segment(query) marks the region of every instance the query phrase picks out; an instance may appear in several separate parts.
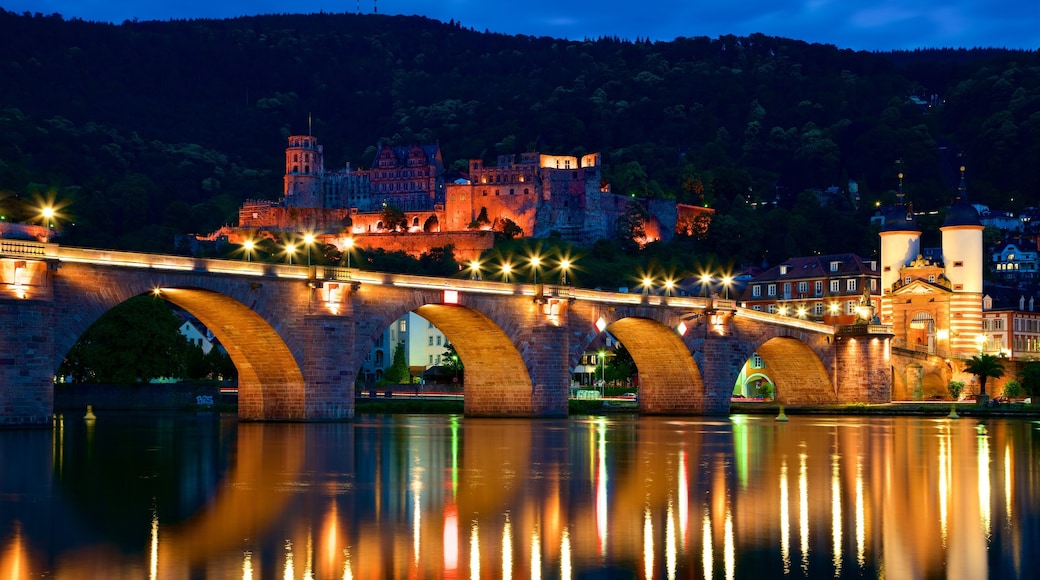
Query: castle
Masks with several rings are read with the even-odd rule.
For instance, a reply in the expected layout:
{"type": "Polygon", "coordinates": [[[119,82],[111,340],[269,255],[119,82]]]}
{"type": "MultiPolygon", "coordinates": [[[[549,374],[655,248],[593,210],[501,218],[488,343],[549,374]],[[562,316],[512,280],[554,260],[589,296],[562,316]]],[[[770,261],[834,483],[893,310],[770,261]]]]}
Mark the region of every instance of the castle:
{"type": "Polygon", "coordinates": [[[359,246],[370,245],[414,254],[450,243],[455,246],[456,258],[474,259],[494,243],[490,230],[500,230],[511,222],[523,236],[543,238],[554,236],[584,246],[603,238],[616,238],[619,218],[632,213],[641,216],[643,237],[636,242],[667,241],[678,231],[692,233],[704,230],[712,213],[711,209],[675,203],[671,200],[652,200],[614,194],[602,176],[600,154],[592,153],[580,157],[547,155],[535,152],[499,156],[495,166],[486,166],[482,160],[469,160],[468,173],[447,184],[440,148],[436,145],[395,147],[380,144],[371,170],[347,167],[333,171],[325,168],[323,146],[312,135],[295,135],[288,137],[282,198],[278,201],[248,200],[239,208],[239,226],[217,232],[230,238],[243,237],[249,232],[312,232],[324,242],[345,247],[347,238],[359,246]],[[383,223],[387,207],[405,213],[405,228],[383,223]],[[401,232],[419,235],[415,237],[401,236],[401,232]]]}

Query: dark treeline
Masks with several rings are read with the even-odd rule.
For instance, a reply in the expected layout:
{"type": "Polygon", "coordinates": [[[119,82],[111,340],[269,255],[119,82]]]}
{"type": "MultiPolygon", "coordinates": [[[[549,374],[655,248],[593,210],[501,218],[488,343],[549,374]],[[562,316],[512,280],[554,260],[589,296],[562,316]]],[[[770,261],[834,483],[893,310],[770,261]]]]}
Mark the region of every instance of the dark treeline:
{"type": "Polygon", "coordinates": [[[867,226],[876,201],[891,202],[900,169],[916,209],[940,209],[956,190],[958,164],[967,165],[971,198],[1001,209],[1019,209],[1040,191],[1040,53],[991,49],[869,53],[760,35],[682,38],[670,42],[624,41],[615,38],[581,41],[484,33],[419,17],[340,14],[262,16],[231,19],[106,24],[0,11],[0,208],[8,219],[29,219],[26,201],[49,196],[65,203],[64,243],[170,252],[175,233],[208,232],[234,220],[242,199],[279,197],[285,136],[311,130],[325,146],[327,167],[369,165],[380,138],[396,144],[439,143],[449,169],[462,170],[466,159],[532,150],[558,154],[603,153],[604,172],[615,191],[709,205],[719,212],[707,238],[691,248],[742,264],[797,255],[851,251],[873,256],[877,240],[867,226]],[[835,187],[847,193],[849,180],[858,183],[860,205],[822,203],[807,190],[835,187]]]}

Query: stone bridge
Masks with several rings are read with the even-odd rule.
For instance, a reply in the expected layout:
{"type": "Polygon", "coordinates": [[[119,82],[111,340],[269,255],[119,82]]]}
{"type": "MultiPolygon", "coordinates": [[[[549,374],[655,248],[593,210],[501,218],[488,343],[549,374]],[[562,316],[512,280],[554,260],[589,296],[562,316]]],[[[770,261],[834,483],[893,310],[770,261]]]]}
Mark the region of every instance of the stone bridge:
{"type": "Polygon", "coordinates": [[[570,287],[399,275],[352,269],[208,259],[88,249],[0,239],[0,425],[50,425],[53,408],[54,375],[67,352],[98,318],[130,297],[152,293],[190,312],[209,328],[227,350],[239,373],[239,417],[246,420],[315,421],[352,419],[356,379],[362,362],[382,332],[401,315],[412,310],[436,325],[456,349],[466,368],[465,412],[467,416],[565,416],[571,370],[603,332],[610,332],[629,349],[641,379],[639,411],[646,414],[727,414],[735,378],[752,353],[758,353],[770,369],[780,403],[889,402],[891,394],[890,335],[885,327],[862,325],[840,328],[740,308],[728,300],[590,291],[570,287]]]}

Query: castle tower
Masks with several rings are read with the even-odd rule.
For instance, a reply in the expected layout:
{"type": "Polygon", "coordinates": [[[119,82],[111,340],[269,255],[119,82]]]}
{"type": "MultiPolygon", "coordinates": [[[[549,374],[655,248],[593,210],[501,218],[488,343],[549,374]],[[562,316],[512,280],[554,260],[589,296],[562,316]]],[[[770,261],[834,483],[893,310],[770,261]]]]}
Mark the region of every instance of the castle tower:
{"type": "Polygon", "coordinates": [[[323,147],[317,143],[317,138],[309,135],[295,135],[289,137],[285,157],[284,196],[287,207],[307,207],[316,208],[322,206],[322,186],[321,181],[324,170],[323,165],[323,147]]]}
{"type": "Polygon", "coordinates": [[[892,310],[891,295],[893,286],[899,279],[901,269],[920,254],[920,240],[921,232],[916,224],[912,211],[912,206],[904,203],[903,182],[903,173],[898,173],[899,181],[896,204],[885,216],[884,225],[880,233],[881,243],[881,306],[880,321],[885,324],[892,324],[892,310]]]}
{"type": "Polygon", "coordinates": [[[978,341],[982,327],[983,259],[983,226],[980,221],[978,212],[967,198],[964,173],[966,169],[962,166],[957,198],[947,211],[945,220],[941,228],[942,246],[945,276],[950,281],[953,294],[950,305],[951,316],[950,325],[951,348],[955,356],[971,356],[978,353],[978,341]]]}

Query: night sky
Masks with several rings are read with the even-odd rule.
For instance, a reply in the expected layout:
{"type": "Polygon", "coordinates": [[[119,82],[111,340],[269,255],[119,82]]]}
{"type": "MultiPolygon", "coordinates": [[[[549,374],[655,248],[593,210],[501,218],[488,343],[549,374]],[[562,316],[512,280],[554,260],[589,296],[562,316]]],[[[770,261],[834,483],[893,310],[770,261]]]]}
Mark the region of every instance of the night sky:
{"type": "MultiPolygon", "coordinates": [[[[1040,0],[746,0],[739,2],[723,0],[665,0],[574,2],[531,0],[520,2],[492,0],[375,0],[380,14],[418,14],[446,22],[453,19],[474,30],[574,39],[614,36],[629,39],[671,40],[679,36],[749,35],[755,32],[861,50],[881,50],[954,47],[985,47],[1040,50],[1040,0]],[[523,11],[514,13],[509,9],[522,7],[523,11]]],[[[285,12],[288,5],[295,12],[373,12],[373,0],[83,0],[0,0],[0,7],[13,12],[30,11],[118,23],[128,19],[165,20],[172,18],[220,18],[285,12]]]]}

